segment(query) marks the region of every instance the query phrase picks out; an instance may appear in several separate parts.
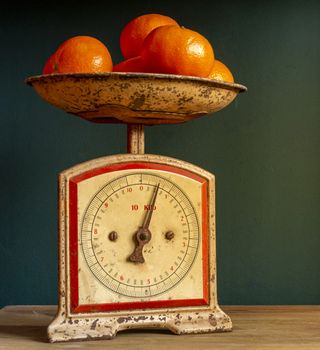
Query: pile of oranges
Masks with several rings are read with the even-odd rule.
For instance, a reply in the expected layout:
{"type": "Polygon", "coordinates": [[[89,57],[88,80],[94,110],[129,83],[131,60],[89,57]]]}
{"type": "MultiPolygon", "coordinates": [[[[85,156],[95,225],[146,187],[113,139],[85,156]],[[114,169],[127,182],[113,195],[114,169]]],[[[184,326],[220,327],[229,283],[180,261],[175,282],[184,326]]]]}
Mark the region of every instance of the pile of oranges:
{"type": "Polygon", "coordinates": [[[43,69],[43,74],[64,73],[87,73],[114,72],[132,72],[153,73],[174,74],[200,77],[229,82],[234,82],[233,76],[227,66],[215,58],[213,47],[207,39],[198,32],[182,27],[171,17],[158,14],[145,14],[130,21],[123,29],[120,36],[120,47],[124,60],[114,66],[108,49],[102,42],[95,38],[87,36],[77,36],[69,39],[62,43],[54,53],[47,61],[43,69]]]}

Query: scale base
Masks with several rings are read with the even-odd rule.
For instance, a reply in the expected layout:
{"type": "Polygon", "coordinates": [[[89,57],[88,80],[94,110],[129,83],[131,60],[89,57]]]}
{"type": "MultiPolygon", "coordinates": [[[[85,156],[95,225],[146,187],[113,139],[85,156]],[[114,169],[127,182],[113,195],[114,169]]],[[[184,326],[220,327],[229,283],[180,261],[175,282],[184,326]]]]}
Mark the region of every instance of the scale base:
{"type": "Polygon", "coordinates": [[[187,311],[179,312],[179,311],[163,313],[145,313],[141,314],[133,313],[119,314],[111,316],[100,316],[70,317],[66,318],[59,314],[56,318],[48,327],[48,336],[50,342],[59,342],[75,340],[105,339],[113,339],[119,331],[138,328],[157,328],[170,330],[174,335],[217,332],[226,332],[232,330],[232,323],[230,317],[223,312],[219,307],[213,310],[186,312],[187,311]]]}

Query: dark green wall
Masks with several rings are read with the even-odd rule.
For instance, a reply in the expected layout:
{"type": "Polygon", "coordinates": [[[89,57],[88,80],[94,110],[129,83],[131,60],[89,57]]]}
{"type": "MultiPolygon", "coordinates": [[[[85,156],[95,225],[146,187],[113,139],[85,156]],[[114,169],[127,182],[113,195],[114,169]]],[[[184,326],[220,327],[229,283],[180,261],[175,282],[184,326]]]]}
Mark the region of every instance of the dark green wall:
{"type": "Polygon", "coordinates": [[[247,85],[249,90],[226,109],[214,115],[177,126],[161,126],[146,128],[146,148],[148,153],[164,154],[194,163],[217,175],[217,240],[219,301],[224,304],[320,304],[320,120],[320,1],[212,1],[189,1],[88,1],[86,5],[76,1],[26,1],[24,5],[2,5],[0,16],[1,80],[0,89],[1,215],[0,238],[0,304],[52,304],[57,302],[57,233],[56,178],[58,172],[77,163],[104,155],[125,152],[126,128],[119,125],[95,125],[73,117],[45,103],[23,82],[26,77],[40,73],[47,58],[63,40],[75,35],[92,35],[104,41],[110,50],[116,63],[120,60],[119,35],[121,28],[132,18],[147,12],[163,13],[176,18],[182,25],[201,32],[213,43],[217,57],[222,59],[232,70],[237,82],[247,85]]]}

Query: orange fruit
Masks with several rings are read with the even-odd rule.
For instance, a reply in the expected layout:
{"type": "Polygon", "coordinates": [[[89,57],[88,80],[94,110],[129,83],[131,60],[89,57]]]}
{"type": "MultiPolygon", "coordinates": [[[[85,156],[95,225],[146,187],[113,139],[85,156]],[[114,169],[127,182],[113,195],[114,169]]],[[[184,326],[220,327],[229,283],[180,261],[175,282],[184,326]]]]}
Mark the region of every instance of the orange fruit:
{"type": "Polygon", "coordinates": [[[145,61],[140,57],[142,56],[138,56],[123,61],[113,66],[113,72],[150,72],[145,61]]]}
{"type": "Polygon", "coordinates": [[[146,14],[135,18],[128,23],[123,29],[120,36],[120,46],[123,57],[127,59],[134,57],[139,56],[144,40],[151,31],[156,28],[161,26],[168,25],[179,25],[176,21],[170,17],[158,14],[146,14]]]}
{"type": "Polygon", "coordinates": [[[101,72],[111,72],[113,66],[110,54],[106,46],[102,42],[95,38],[87,36],[77,36],[69,39],[62,43],[51,57],[47,61],[43,69],[43,74],[62,73],[81,73],[88,72],[92,73],[101,72]]]}
{"type": "Polygon", "coordinates": [[[148,35],[143,44],[141,56],[148,64],[151,71],[155,73],[162,73],[184,75],[203,77],[207,77],[212,69],[214,61],[214,52],[212,47],[208,40],[199,33],[183,27],[177,26],[162,26],[155,29],[148,35]]]}
{"type": "Polygon", "coordinates": [[[54,62],[55,59],[54,55],[55,54],[51,55],[49,59],[47,61],[43,69],[43,72],[42,72],[44,75],[49,74],[55,73],[53,72],[55,63],[54,62]]]}
{"type": "Polygon", "coordinates": [[[215,80],[233,83],[235,81],[231,72],[225,64],[218,60],[215,60],[214,63],[213,67],[209,75],[208,76],[209,79],[213,79],[215,80]]]}

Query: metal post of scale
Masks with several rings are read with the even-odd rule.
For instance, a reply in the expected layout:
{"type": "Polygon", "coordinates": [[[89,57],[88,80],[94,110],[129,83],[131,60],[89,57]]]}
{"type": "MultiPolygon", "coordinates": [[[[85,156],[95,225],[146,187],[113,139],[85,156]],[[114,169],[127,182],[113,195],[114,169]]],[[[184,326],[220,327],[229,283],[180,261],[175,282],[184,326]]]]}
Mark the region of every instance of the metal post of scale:
{"type": "Polygon", "coordinates": [[[144,125],[140,124],[127,124],[127,152],[131,154],[144,154],[145,150],[144,125]]]}

